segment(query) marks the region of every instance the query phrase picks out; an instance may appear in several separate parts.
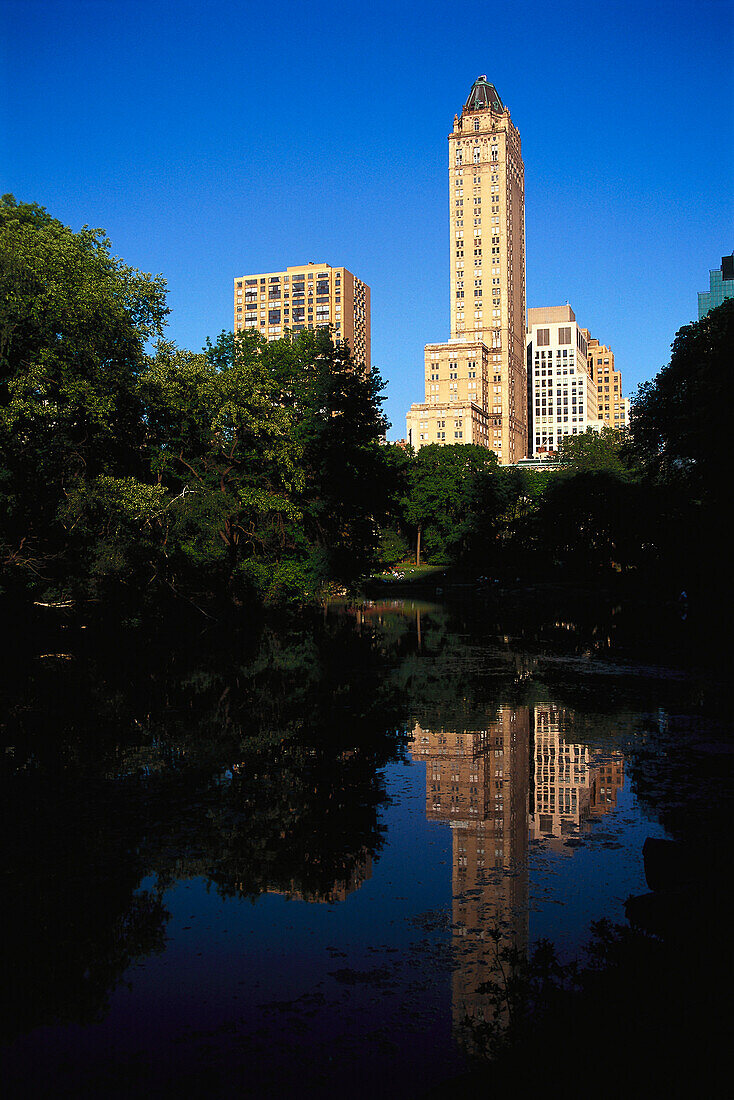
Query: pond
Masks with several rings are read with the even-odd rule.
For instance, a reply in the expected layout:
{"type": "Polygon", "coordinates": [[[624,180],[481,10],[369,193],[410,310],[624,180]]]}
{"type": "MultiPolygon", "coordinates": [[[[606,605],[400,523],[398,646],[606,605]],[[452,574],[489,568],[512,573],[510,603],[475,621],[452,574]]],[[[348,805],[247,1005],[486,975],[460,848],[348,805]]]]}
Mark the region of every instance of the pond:
{"type": "MultiPolygon", "coordinates": [[[[495,621],[486,608],[393,601],[352,606],[333,604],[307,623],[261,627],[246,640],[203,635],[190,645],[125,635],[103,642],[63,623],[46,652],[18,652],[4,682],[4,802],[7,818],[5,990],[10,1010],[4,1036],[5,1074],[12,1095],[94,1096],[181,1095],[418,1096],[462,1073],[481,1050],[481,1024],[503,1025],[496,995],[512,952],[523,958],[540,938],[551,941],[561,962],[583,960],[592,920],[625,921],[625,900],[648,891],[642,850],[646,837],[665,838],[675,818],[664,754],[682,739],[691,751],[724,751],[721,731],[702,703],[701,679],[670,667],[621,658],[604,623],[557,618],[522,629],[495,621]]],[[[686,817],[694,820],[708,793],[691,788],[686,817]]]]}

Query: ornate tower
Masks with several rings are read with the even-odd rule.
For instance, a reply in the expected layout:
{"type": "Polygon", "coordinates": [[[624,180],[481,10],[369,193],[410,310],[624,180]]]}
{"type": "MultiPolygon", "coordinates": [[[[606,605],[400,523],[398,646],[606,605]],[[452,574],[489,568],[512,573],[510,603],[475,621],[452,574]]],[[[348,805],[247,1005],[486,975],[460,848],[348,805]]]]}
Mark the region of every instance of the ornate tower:
{"type": "Polygon", "coordinates": [[[477,443],[493,449],[502,463],[513,463],[527,454],[527,375],[525,353],[525,280],[524,171],[519,134],[493,85],[482,75],[475,82],[449,136],[450,268],[451,301],[449,342],[427,345],[425,351],[425,403],[412,406],[408,416],[408,439],[416,449],[428,443],[477,443]]]}

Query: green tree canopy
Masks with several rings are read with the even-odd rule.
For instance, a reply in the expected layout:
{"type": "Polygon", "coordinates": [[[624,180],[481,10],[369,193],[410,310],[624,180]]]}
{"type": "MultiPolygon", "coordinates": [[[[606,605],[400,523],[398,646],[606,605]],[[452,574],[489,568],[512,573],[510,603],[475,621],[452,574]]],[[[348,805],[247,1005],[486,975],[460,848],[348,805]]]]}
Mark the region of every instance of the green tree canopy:
{"type": "Polygon", "coordinates": [[[299,507],[304,519],[299,543],[315,584],[329,579],[348,586],[375,566],[380,537],[379,522],[384,520],[389,504],[392,476],[385,477],[388,466],[387,449],[381,443],[388,425],[381,409],[383,382],[376,368],[367,374],[357,367],[346,345],[335,345],[327,331],[313,332],[307,330],[292,338],[263,344],[261,350],[264,366],[281,391],[281,399],[293,418],[293,436],[302,451],[301,466],[304,478],[299,507]]]}
{"type": "Polygon", "coordinates": [[[269,373],[256,335],[238,339],[225,334],[202,354],[179,350],[169,343],[160,343],[141,376],[140,390],[146,412],[148,454],[151,471],[166,494],[165,508],[157,513],[164,559],[158,566],[175,590],[181,585],[205,590],[223,586],[235,596],[245,583],[266,591],[272,586],[274,562],[290,549],[286,526],[301,519],[296,499],[303,483],[302,448],[294,436],[292,411],[282,403],[280,388],[269,373]]]}
{"type": "Polygon", "coordinates": [[[419,562],[422,549],[432,561],[445,562],[454,560],[459,556],[474,522],[476,510],[482,493],[479,488],[480,479],[486,493],[488,483],[486,479],[498,470],[497,458],[491,450],[474,445],[447,445],[429,444],[418,451],[409,473],[409,489],[405,504],[405,519],[416,531],[416,557],[419,562]]]}
{"type": "Polygon", "coordinates": [[[629,472],[624,460],[625,433],[607,426],[603,426],[599,432],[589,426],[583,434],[564,436],[558,454],[559,461],[569,470],[576,472],[604,471],[625,477],[629,472]]]}
{"type": "Polygon", "coordinates": [[[110,254],[110,243],[101,230],[85,228],[75,234],[38,206],[18,203],[8,194],[0,202],[0,565],[7,580],[53,586],[72,569],[67,510],[69,499],[98,477],[138,475],[142,467],[143,422],[137,385],[147,339],[160,332],[167,311],[163,278],[138,272],[110,254]]]}
{"type": "Polygon", "coordinates": [[[161,340],[166,310],[164,280],[134,270],[111,255],[110,244],[100,229],[72,232],[42,209],[4,197],[0,211],[0,584],[20,591],[104,597],[164,589],[193,597],[239,597],[254,590],[263,598],[305,597],[332,581],[348,585],[372,567],[392,482],[381,441],[385,430],[379,374],[358,371],[346,346],[334,346],[328,332],[307,332],[269,344],[256,334],[224,334],[200,354],[181,350],[161,340]],[[159,337],[154,356],[145,355],[148,340],[159,337]]]}
{"type": "Polygon", "coordinates": [[[145,449],[149,472],[148,485],[108,480],[82,501],[79,512],[96,523],[85,533],[95,548],[99,575],[107,573],[117,586],[126,572],[195,599],[226,598],[239,602],[249,596],[277,602],[313,596],[331,582],[349,585],[374,565],[385,462],[379,440],[384,424],[379,410],[379,376],[360,377],[345,349],[335,348],[328,336],[309,333],[270,343],[255,334],[223,334],[200,355],[161,342],[139,377],[139,393],[145,414],[145,449]]]}
{"type": "Polygon", "coordinates": [[[680,329],[673,344],[670,362],[651,382],[641,383],[633,402],[631,412],[631,432],[634,451],[651,475],[664,481],[685,485],[692,494],[700,499],[723,502],[725,491],[725,470],[728,457],[728,420],[732,401],[734,350],[734,299],[729,299],[700,320],[680,329]]]}

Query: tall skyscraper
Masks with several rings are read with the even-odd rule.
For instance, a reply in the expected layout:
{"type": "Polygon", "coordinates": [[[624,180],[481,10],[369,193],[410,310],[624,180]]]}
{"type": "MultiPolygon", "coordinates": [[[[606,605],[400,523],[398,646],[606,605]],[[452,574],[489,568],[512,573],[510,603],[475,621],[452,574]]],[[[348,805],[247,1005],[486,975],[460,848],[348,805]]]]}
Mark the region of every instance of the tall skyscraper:
{"type": "Polygon", "coordinates": [[[565,435],[583,434],[588,426],[597,427],[597,390],[587,356],[587,330],[580,329],[570,305],[534,308],[528,310],[527,352],[530,401],[531,450],[535,455],[556,451],[565,435]]]}
{"type": "Polygon", "coordinates": [[[331,328],[335,342],[347,341],[356,363],[368,371],[371,365],[370,288],[344,267],[334,268],[327,264],[310,263],[302,266],[287,267],[286,271],[240,276],[234,280],[234,332],[255,329],[268,340],[278,340],[288,331],[296,333],[305,329],[331,328]]]}
{"type": "Polygon", "coordinates": [[[525,358],[525,280],[524,171],[519,133],[493,85],[482,75],[475,82],[449,136],[450,272],[450,341],[425,346],[425,402],[412,405],[407,417],[407,438],[416,450],[427,444],[475,443],[493,449],[502,463],[513,463],[527,454],[527,378],[525,358]]]}
{"type": "Polygon", "coordinates": [[[722,257],[721,268],[710,270],[710,287],[708,291],[698,293],[698,319],[701,320],[710,310],[723,303],[725,299],[734,297],[734,254],[722,257]]]}

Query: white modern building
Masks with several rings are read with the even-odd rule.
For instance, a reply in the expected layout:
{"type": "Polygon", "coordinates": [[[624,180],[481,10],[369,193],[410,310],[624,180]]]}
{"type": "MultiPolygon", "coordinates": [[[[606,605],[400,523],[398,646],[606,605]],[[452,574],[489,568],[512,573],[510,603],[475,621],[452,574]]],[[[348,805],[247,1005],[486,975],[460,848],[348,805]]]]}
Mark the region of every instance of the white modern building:
{"type": "Polygon", "coordinates": [[[590,427],[599,430],[596,383],[587,353],[587,337],[577,323],[570,305],[553,307],[528,309],[526,346],[528,371],[528,414],[530,454],[541,455],[556,451],[565,436],[582,434],[590,427]]]}

